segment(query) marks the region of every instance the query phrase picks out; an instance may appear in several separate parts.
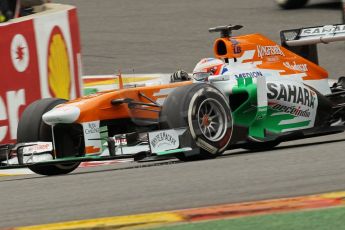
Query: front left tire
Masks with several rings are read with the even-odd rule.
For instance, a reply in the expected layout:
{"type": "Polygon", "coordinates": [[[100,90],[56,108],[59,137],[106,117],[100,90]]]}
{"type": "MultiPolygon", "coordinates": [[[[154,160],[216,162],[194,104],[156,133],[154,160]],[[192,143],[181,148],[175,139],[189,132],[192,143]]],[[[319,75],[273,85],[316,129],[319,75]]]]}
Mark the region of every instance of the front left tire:
{"type": "MultiPolygon", "coordinates": [[[[51,126],[44,123],[42,119],[42,115],[52,109],[56,106],[67,101],[63,99],[49,98],[38,100],[28,106],[24,111],[21,117],[18,125],[17,134],[17,143],[44,141],[42,142],[52,142],[52,131],[51,126]]],[[[38,174],[50,176],[55,175],[65,174],[69,173],[73,171],[79,166],[80,162],[75,163],[71,163],[48,165],[32,165],[27,167],[32,171],[38,174]]],[[[79,154],[83,151],[82,146],[77,150],[73,146],[76,141],[71,139],[70,134],[65,132],[66,133],[59,133],[64,141],[59,143],[59,151],[56,150],[57,158],[65,157],[66,153],[71,154],[71,152],[75,155],[79,154]],[[73,153],[77,151],[77,153],[73,153]]]]}

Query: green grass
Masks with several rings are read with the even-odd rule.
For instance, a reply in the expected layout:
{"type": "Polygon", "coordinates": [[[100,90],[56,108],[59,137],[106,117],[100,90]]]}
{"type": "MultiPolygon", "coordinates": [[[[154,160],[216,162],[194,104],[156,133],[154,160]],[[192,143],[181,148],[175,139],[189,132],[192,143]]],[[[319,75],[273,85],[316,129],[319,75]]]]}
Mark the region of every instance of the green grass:
{"type": "Polygon", "coordinates": [[[183,223],[159,228],[155,228],[155,230],[211,230],[215,229],[236,230],[310,230],[345,230],[345,207],[339,207],[335,208],[331,208],[314,210],[285,213],[243,217],[234,219],[227,219],[211,221],[205,221],[193,223],[183,223]]]}

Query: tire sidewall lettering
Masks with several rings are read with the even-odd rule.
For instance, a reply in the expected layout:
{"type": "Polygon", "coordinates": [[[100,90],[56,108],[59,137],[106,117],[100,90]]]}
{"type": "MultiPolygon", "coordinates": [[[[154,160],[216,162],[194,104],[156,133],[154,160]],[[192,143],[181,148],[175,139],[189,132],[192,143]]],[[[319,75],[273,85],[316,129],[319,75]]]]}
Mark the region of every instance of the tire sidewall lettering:
{"type": "Polygon", "coordinates": [[[196,145],[202,148],[205,142],[217,150],[212,153],[214,154],[223,151],[227,146],[230,141],[232,134],[233,121],[230,108],[229,107],[226,99],[223,94],[222,94],[216,89],[212,87],[207,87],[207,86],[198,90],[192,97],[189,104],[187,109],[188,113],[187,116],[189,129],[193,139],[196,143],[196,145]],[[224,118],[227,119],[227,130],[224,136],[221,140],[215,142],[211,141],[204,137],[200,129],[199,130],[198,122],[196,118],[198,109],[201,103],[208,98],[213,98],[217,100],[224,109],[226,113],[224,118]]]}

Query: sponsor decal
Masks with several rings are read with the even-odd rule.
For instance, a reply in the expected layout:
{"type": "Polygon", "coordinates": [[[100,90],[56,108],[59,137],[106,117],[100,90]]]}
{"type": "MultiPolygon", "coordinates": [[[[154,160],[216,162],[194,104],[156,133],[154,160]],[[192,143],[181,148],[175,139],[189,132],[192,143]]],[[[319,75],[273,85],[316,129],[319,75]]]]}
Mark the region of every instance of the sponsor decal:
{"type": "Polygon", "coordinates": [[[30,144],[34,144],[31,146],[28,146],[23,148],[23,152],[24,156],[26,154],[30,155],[36,153],[42,153],[49,152],[53,150],[53,147],[51,142],[38,142],[34,143],[27,143],[28,145],[30,144]]]}
{"type": "Polygon", "coordinates": [[[318,105],[318,98],[316,93],[311,89],[300,82],[293,82],[286,81],[282,82],[267,82],[267,94],[269,110],[269,115],[263,126],[266,129],[270,129],[277,132],[284,132],[296,130],[309,128],[314,126],[315,119],[318,105]]]}
{"type": "Polygon", "coordinates": [[[100,129],[99,130],[99,125],[96,124],[98,123],[95,123],[91,122],[87,124],[84,128],[84,133],[87,135],[97,133],[99,133],[100,129]]]}
{"type": "Polygon", "coordinates": [[[287,106],[279,104],[273,103],[271,104],[270,102],[270,107],[275,110],[280,111],[278,112],[283,112],[296,116],[308,117],[309,118],[311,114],[309,110],[310,109],[302,110],[300,106],[287,106]]]}
{"type": "Polygon", "coordinates": [[[315,102],[317,97],[315,92],[305,87],[298,86],[289,84],[279,84],[279,85],[275,83],[267,83],[268,93],[267,95],[268,99],[273,100],[280,100],[289,102],[306,106],[313,108],[315,107],[315,102]]]}
{"type": "Polygon", "coordinates": [[[254,72],[249,72],[245,73],[235,74],[236,79],[245,78],[254,78],[261,77],[263,76],[262,72],[258,71],[252,71],[254,72]]]}
{"type": "Polygon", "coordinates": [[[150,132],[149,135],[149,141],[151,149],[151,152],[155,153],[168,150],[175,149],[179,147],[179,141],[177,132],[174,130],[162,130],[164,131],[150,132]]]}
{"type": "Polygon", "coordinates": [[[308,71],[308,67],[307,64],[298,64],[294,61],[293,63],[288,62],[284,62],[283,64],[286,68],[290,68],[289,69],[303,72],[307,72],[308,71]]]}
{"type": "Polygon", "coordinates": [[[242,51],[242,49],[240,45],[238,44],[240,44],[236,39],[232,38],[230,38],[230,42],[232,43],[233,51],[234,54],[240,54],[242,51]]]}
{"type": "Polygon", "coordinates": [[[285,56],[285,55],[281,49],[279,45],[271,46],[264,46],[258,45],[257,47],[258,57],[263,58],[269,56],[274,56],[276,55],[285,56]]]}
{"type": "Polygon", "coordinates": [[[96,154],[101,153],[102,147],[101,132],[100,122],[98,121],[94,121],[92,122],[88,122],[82,123],[84,132],[84,138],[86,149],[86,154],[96,154]]]}
{"type": "Polygon", "coordinates": [[[173,136],[166,132],[159,132],[161,133],[156,134],[150,142],[151,146],[154,148],[158,147],[157,146],[169,144],[167,145],[175,145],[177,141],[173,136]]]}
{"type": "Polygon", "coordinates": [[[70,62],[67,47],[65,39],[61,30],[58,26],[55,26],[52,31],[50,37],[48,45],[48,82],[51,95],[54,97],[66,99],[70,99],[71,81],[70,62]]]}
{"type": "Polygon", "coordinates": [[[25,38],[22,34],[18,34],[13,37],[11,44],[11,55],[12,63],[15,68],[18,72],[24,72],[28,67],[30,58],[29,57],[29,48],[27,42],[25,38]]]}
{"type": "Polygon", "coordinates": [[[336,25],[338,26],[330,25],[325,25],[327,26],[312,28],[302,29],[300,35],[301,37],[312,36],[325,35],[330,34],[345,33],[345,25],[336,25]]]}
{"type": "Polygon", "coordinates": [[[125,138],[118,138],[114,137],[115,146],[126,145],[127,145],[127,139],[125,138]]]}

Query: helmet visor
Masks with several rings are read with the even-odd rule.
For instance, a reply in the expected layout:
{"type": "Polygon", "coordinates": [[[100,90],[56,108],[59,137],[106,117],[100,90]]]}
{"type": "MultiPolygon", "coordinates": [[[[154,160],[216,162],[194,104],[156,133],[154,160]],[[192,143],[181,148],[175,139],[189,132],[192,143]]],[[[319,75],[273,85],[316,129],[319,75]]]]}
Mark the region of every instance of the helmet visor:
{"type": "Polygon", "coordinates": [[[210,75],[210,73],[206,72],[200,72],[196,73],[193,73],[193,77],[196,81],[200,81],[207,80],[207,79],[210,75]]]}

